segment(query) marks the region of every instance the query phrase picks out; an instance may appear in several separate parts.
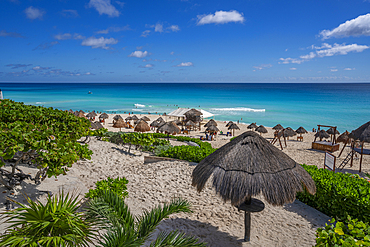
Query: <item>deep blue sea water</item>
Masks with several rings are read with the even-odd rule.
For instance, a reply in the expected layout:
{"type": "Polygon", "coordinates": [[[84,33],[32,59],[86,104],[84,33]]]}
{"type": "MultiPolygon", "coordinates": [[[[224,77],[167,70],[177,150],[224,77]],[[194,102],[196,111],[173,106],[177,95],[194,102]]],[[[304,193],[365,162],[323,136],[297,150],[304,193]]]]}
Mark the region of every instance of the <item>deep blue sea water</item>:
{"type": "Polygon", "coordinates": [[[255,122],[271,127],[279,123],[286,127],[290,126],[295,129],[302,126],[311,131],[317,124],[338,126],[339,131],[352,130],[370,120],[370,83],[0,83],[0,88],[6,98],[32,105],[41,105],[66,110],[70,109],[74,110],[114,112],[121,113],[127,112],[142,113],[168,113],[180,107],[188,108],[200,108],[215,114],[215,119],[225,121],[229,120],[247,123],[255,122]],[[93,94],[88,94],[89,90],[93,94]]]}

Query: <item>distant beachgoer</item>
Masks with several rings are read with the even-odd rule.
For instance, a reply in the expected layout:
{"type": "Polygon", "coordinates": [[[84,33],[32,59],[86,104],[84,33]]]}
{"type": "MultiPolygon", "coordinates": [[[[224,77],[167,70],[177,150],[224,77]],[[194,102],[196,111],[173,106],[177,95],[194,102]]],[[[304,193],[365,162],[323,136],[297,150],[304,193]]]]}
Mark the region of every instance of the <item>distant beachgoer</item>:
{"type": "Polygon", "coordinates": [[[237,122],[239,125],[239,120],[237,122]]]}

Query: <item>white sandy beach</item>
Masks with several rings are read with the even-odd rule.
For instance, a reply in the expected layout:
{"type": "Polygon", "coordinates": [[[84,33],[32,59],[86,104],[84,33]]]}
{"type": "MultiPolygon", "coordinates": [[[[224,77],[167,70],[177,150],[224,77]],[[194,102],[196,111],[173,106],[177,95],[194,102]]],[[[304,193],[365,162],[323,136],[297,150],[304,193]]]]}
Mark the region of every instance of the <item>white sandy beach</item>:
{"type": "MultiPolygon", "coordinates": [[[[133,213],[138,214],[160,203],[168,202],[174,197],[181,197],[188,200],[193,206],[193,213],[175,215],[161,223],[157,230],[170,230],[177,229],[197,237],[202,241],[207,242],[209,246],[311,246],[315,244],[315,230],[328,222],[329,217],[310,207],[298,201],[281,207],[273,207],[267,204],[264,211],[252,214],[252,223],[251,242],[247,243],[243,242],[244,232],[244,214],[235,208],[228,202],[224,202],[215,193],[209,183],[200,194],[191,185],[191,174],[196,164],[184,161],[166,161],[144,164],[144,157],[151,154],[133,150],[129,155],[127,147],[117,145],[92,138],[89,146],[93,153],[91,160],[81,160],[75,163],[67,175],[56,178],[48,178],[37,187],[29,181],[22,182],[21,186],[26,193],[33,198],[45,197],[45,191],[56,193],[62,188],[66,190],[77,191],[83,195],[88,189],[93,188],[96,181],[109,177],[126,177],[129,181],[128,188],[129,196],[126,200],[133,213]]],[[[311,149],[311,143],[314,138],[312,132],[304,135],[304,142],[298,142],[294,136],[287,143],[287,147],[282,150],[299,163],[314,164],[321,168],[324,161],[324,152],[311,149]]],[[[217,148],[228,142],[230,138],[220,134],[215,141],[211,141],[212,146],[217,148]]],[[[4,209],[5,194],[4,188],[0,186],[0,207],[4,209]]],[[[364,156],[363,165],[363,172],[369,172],[369,157],[364,156]]],[[[112,114],[105,125],[111,132],[120,130],[112,127],[112,114]]],[[[359,160],[355,160],[353,168],[346,167],[343,171],[358,171],[359,160]]],[[[239,124],[240,130],[236,130],[235,135],[240,134],[247,130],[247,125],[239,124]]],[[[227,130],[224,122],[218,122],[218,128],[226,134],[227,130]]],[[[273,131],[268,127],[269,133],[262,135],[267,138],[273,138],[273,131]]],[[[35,173],[35,169],[20,167],[26,172],[35,173]]],[[[199,132],[191,132],[190,136],[198,137],[203,134],[199,132]]],[[[15,199],[22,200],[22,195],[10,195],[15,199]]],[[[348,151],[347,149],[338,160],[339,164],[348,151]]],[[[152,120],[159,117],[155,115],[146,115],[152,120]]],[[[4,223],[0,228],[1,233],[4,229],[4,223]]],[[[125,119],[128,115],[120,114],[125,119]]],[[[174,142],[175,146],[182,143],[174,142]]],[[[136,115],[140,118],[145,115],[136,115]]],[[[121,131],[133,131],[125,129],[121,131]]],[[[339,151],[333,154],[338,155],[339,151]]]]}

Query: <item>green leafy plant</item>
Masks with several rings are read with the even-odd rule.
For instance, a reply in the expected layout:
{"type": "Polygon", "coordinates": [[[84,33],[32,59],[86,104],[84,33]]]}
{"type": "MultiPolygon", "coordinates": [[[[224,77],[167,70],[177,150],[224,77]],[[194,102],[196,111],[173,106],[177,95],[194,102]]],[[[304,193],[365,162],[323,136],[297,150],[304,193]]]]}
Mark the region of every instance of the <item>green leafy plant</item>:
{"type": "Polygon", "coordinates": [[[306,171],[310,174],[314,181],[316,186],[316,194],[312,195],[307,192],[297,193],[297,199],[309,205],[326,214],[339,220],[346,220],[348,216],[367,222],[370,222],[370,184],[367,180],[360,177],[356,174],[351,174],[335,173],[326,169],[319,169],[315,166],[302,165],[306,171]]]}
{"type": "MultiPolygon", "coordinates": [[[[99,223],[100,229],[105,231],[98,243],[101,246],[139,246],[144,244],[161,221],[165,218],[174,213],[185,212],[191,212],[190,205],[186,200],[178,199],[174,199],[169,204],[165,203],[163,206],[158,206],[149,211],[145,211],[143,215],[135,217],[130,211],[128,207],[124,202],[123,198],[113,192],[108,190],[99,196],[90,201],[87,213],[90,219],[94,219],[99,223]]],[[[192,237],[186,237],[176,231],[173,231],[169,233],[160,233],[157,239],[153,242],[151,246],[180,246],[184,247],[201,246],[205,246],[205,243],[198,243],[198,240],[192,237]]]]}
{"type": "Polygon", "coordinates": [[[368,223],[365,223],[356,219],[352,219],[349,216],[345,222],[337,221],[335,224],[335,218],[330,221],[331,224],[325,224],[325,228],[318,228],[316,232],[316,246],[320,247],[333,246],[342,246],[346,247],[359,246],[370,246],[370,227],[368,223]]]}
{"type": "Polygon", "coordinates": [[[83,214],[78,212],[80,201],[76,196],[71,196],[62,192],[57,196],[53,197],[49,195],[45,204],[43,204],[39,201],[33,202],[30,198],[26,197],[29,205],[25,205],[15,201],[20,207],[12,211],[3,213],[7,218],[6,222],[11,224],[3,235],[0,236],[0,246],[72,246],[87,246],[94,235],[92,221],[86,220],[83,214]]]}
{"type": "Polygon", "coordinates": [[[88,193],[85,194],[85,197],[93,199],[102,194],[104,191],[109,190],[124,198],[128,196],[127,188],[128,180],[125,178],[119,178],[113,179],[109,177],[108,178],[104,180],[98,181],[95,183],[96,187],[95,189],[90,189],[88,193]]]}

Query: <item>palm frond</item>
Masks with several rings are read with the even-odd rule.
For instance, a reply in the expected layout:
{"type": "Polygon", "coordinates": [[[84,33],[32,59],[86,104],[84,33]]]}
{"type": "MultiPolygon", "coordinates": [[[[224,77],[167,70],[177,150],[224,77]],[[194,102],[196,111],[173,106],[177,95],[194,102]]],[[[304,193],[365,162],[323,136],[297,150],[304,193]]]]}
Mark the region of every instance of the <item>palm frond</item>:
{"type": "Polygon", "coordinates": [[[162,206],[158,206],[150,211],[145,211],[143,216],[138,218],[138,224],[137,229],[139,238],[145,238],[145,239],[149,237],[150,233],[152,233],[160,222],[162,220],[166,218],[170,215],[174,213],[185,212],[192,212],[190,208],[190,203],[186,200],[179,198],[176,199],[172,199],[169,204],[165,203],[162,208],[162,206]]]}
{"type": "Polygon", "coordinates": [[[166,232],[162,232],[158,235],[157,239],[150,244],[150,247],[175,247],[179,246],[184,247],[205,247],[206,243],[203,242],[199,243],[199,239],[198,239],[194,237],[185,237],[185,233],[180,233],[180,232],[176,230],[168,233],[166,232]]]}

